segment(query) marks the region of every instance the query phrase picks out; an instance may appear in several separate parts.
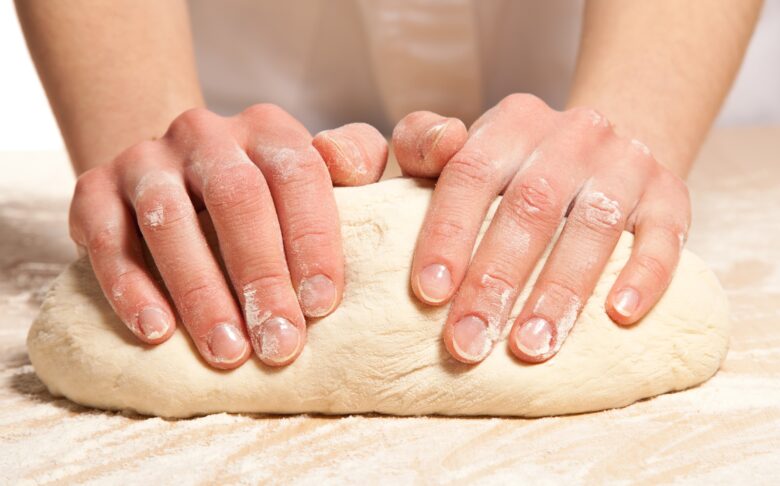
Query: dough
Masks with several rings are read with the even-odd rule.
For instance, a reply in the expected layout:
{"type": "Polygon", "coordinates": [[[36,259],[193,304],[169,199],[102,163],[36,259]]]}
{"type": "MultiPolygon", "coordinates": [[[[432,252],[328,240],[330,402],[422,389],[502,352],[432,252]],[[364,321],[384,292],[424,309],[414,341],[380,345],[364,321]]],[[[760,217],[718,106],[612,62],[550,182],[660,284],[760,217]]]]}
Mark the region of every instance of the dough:
{"type": "MultiPolygon", "coordinates": [[[[636,327],[622,328],[612,323],[602,310],[605,296],[631,251],[632,235],[624,233],[593,295],[559,354],[545,364],[525,365],[514,359],[502,341],[484,363],[471,367],[450,359],[439,338],[447,310],[425,307],[414,300],[409,287],[409,268],[414,244],[432,191],[430,183],[412,179],[394,179],[369,186],[335,189],[341,215],[348,283],[343,303],[334,314],[311,324],[307,347],[297,361],[285,369],[267,369],[255,358],[231,373],[214,370],[201,361],[182,327],[168,342],[156,347],[141,345],[115,316],[102,295],[86,259],[74,263],[56,280],[28,336],[29,355],[38,375],[51,392],[88,406],[169,417],[183,417],[220,412],[301,413],[349,414],[354,413],[541,416],[585,412],[624,406],[640,399],[697,385],[714,374],[727,353],[729,324],[726,298],[713,273],[693,253],[685,252],[670,288],[652,312],[636,327]]],[[[513,319],[530,290],[528,285],[514,308],[513,319]]]]}

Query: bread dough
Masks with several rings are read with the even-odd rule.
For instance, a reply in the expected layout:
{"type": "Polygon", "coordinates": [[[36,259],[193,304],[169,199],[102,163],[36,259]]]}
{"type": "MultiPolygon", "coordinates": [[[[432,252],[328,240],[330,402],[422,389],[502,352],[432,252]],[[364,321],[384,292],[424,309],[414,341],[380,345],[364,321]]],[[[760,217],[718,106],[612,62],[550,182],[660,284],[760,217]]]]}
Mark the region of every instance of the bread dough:
{"type": "MultiPolygon", "coordinates": [[[[627,329],[615,325],[603,312],[605,296],[630,253],[633,236],[624,233],[591,298],[559,354],[545,364],[527,365],[514,359],[503,340],[483,363],[473,367],[451,360],[441,342],[441,331],[447,310],[420,305],[410,292],[409,269],[415,241],[431,194],[431,183],[412,179],[394,179],[369,186],[335,189],[341,216],[347,284],[343,303],[333,314],[310,325],[308,344],[296,362],[283,369],[268,369],[255,358],[230,373],[212,369],[200,359],[182,327],[164,344],[153,347],[140,344],[116,317],[102,295],[86,259],[74,263],[56,280],[28,336],[29,355],[38,375],[51,392],[88,406],[169,417],[182,417],[219,412],[236,412],[349,414],[354,413],[541,416],[585,412],[624,406],[640,399],[697,385],[714,374],[727,353],[729,324],[726,297],[713,273],[695,255],[685,251],[671,285],[659,303],[639,325],[627,329]]],[[[511,313],[514,320],[530,289],[528,285],[511,313]]]]}

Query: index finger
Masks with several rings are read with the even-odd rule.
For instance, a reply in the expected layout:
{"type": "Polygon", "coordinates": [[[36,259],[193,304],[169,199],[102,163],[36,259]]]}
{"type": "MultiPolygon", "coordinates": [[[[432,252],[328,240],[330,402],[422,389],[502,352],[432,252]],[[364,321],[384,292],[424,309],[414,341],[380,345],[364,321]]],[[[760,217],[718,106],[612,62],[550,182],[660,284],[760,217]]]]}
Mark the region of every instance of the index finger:
{"type": "Polygon", "coordinates": [[[515,95],[509,97],[487,112],[470,129],[469,138],[461,150],[454,155],[444,168],[437,184],[416,246],[412,268],[412,290],[421,301],[434,305],[442,304],[451,298],[464,276],[480,228],[491,203],[506,185],[536,144],[545,126],[549,121],[545,114],[549,111],[541,101],[531,96],[515,95]]]}
{"type": "Polygon", "coordinates": [[[303,125],[281,109],[270,105],[257,105],[239,115],[247,120],[253,132],[248,138],[247,154],[259,167],[267,181],[277,214],[291,278],[303,312],[308,317],[322,317],[332,312],[341,300],[344,284],[344,267],[339,218],[329,172],[321,156],[312,145],[312,137],[303,125]]]}

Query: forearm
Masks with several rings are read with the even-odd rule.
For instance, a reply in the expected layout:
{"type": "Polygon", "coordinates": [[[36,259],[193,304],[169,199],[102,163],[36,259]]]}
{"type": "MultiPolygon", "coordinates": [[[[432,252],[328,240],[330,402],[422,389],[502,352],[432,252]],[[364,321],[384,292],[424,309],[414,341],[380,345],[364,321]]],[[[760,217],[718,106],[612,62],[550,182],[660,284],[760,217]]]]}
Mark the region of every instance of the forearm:
{"type": "Polygon", "coordinates": [[[738,70],[761,6],[761,0],[690,2],[671,0],[638,1],[606,0],[589,0],[586,7],[578,64],[569,100],[569,106],[591,106],[602,112],[613,122],[620,133],[640,140],[649,146],[658,160],[683,177],[687,174],[695,156],[738,70]]]}
{"type": "Polygon", "coordinates": [[[127,146],[142,140],[161,136],[173,118],[186,109],[203,104],[195,67],[188,16],[185,1],[126,0],[106,2],[75,0],[65,2],[53,2],[45,0],[17,0],[16,8],[32,56],[60,128],[75,169],[79,173],[109,161],[127,146]]]}

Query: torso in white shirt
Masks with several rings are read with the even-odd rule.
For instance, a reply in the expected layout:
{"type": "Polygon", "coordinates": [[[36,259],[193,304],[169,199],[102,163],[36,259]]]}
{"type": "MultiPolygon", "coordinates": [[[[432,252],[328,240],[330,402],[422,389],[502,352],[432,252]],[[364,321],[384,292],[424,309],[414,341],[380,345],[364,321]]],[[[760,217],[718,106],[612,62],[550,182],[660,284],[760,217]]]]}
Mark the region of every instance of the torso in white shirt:
{"type": "Polygon", "coordinates": [[[276,102],[303,122],[313,132],[355,121],[369,122],[388,134],[399,119],[411,111],[425,109],[470,122],[503,97],[512,92],[532,92],[557,108],[564,105],[575,62],[583,3],[575,0],[520,1],[504,0],[305,0],[287,1],[225,0],[190,0],[193,30],[201,80],[209,106],[219,113],[235,113],[256,102],[276,102]]]}

